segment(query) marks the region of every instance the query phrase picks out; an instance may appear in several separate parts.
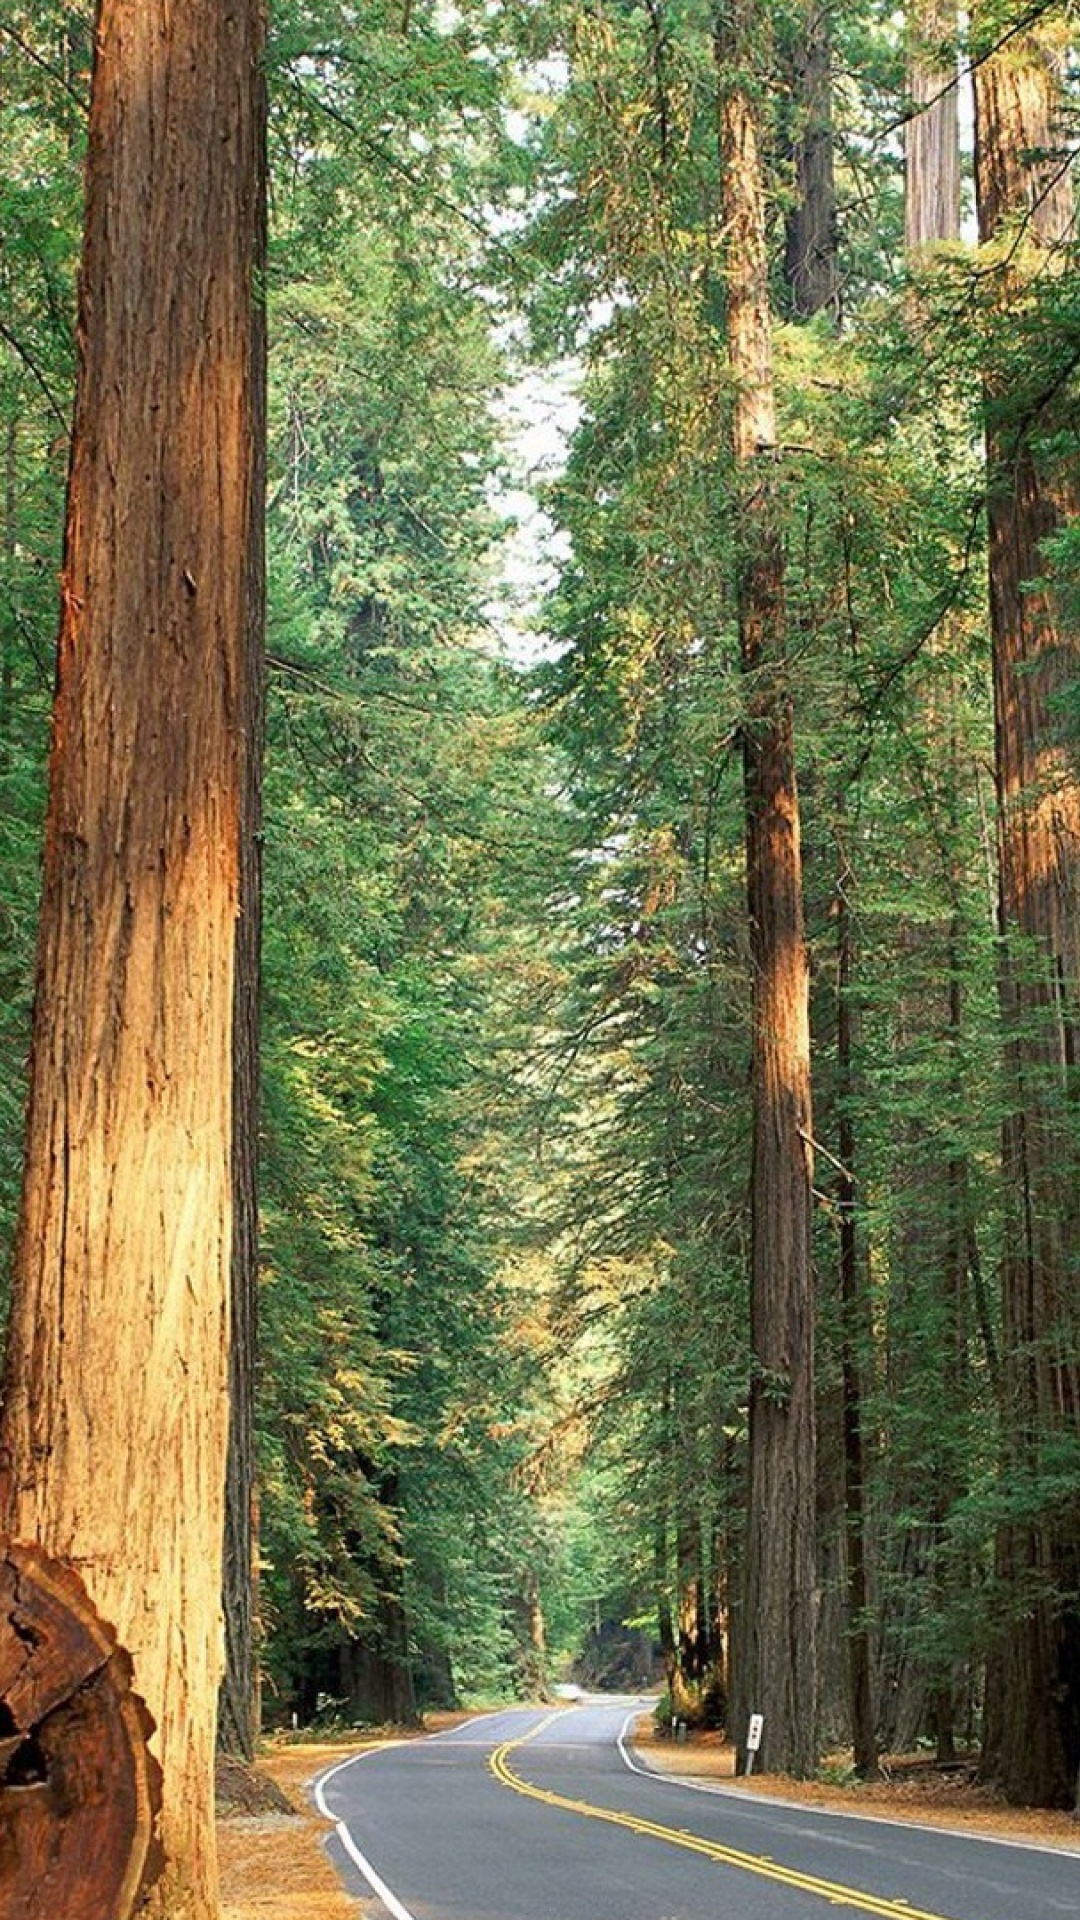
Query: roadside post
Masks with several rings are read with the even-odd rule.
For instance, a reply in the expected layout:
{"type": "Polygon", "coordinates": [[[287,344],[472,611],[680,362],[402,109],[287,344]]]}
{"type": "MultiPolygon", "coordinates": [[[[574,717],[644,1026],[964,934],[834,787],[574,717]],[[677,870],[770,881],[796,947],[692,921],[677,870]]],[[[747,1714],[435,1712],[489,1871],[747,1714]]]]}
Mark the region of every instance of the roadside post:
{"type": "Polygon", "coordinates": [[[754,1758],[760,1749],[763,1727],[763,1715],[755,1713],[750,1715],[746,1743],[746,1776],[750,1775],[753,1769],[754,1758]]]}

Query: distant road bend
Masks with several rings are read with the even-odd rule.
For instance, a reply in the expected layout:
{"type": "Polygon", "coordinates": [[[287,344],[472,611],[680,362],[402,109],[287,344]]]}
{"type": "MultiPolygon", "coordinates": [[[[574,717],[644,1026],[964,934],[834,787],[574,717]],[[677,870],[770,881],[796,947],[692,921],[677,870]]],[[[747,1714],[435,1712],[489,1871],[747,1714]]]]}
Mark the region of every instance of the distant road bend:
{"type": "Polygon", "coordinates": [[[550,1920],[822,1920],[829,1910],[894,1920],[1080,1920],[1080,1855],[767,1801],[715,1786],[681,1782],[649,1771],[626,1749],[625,1731],[645,1700],[593,1698],[553,1710],[520,1708],[479,1717],[450,1732],[369,1750],[329,1770],[315,1789],[320,1810],[336,1824],[330,1847],[365,1920],[550,1920]]]}

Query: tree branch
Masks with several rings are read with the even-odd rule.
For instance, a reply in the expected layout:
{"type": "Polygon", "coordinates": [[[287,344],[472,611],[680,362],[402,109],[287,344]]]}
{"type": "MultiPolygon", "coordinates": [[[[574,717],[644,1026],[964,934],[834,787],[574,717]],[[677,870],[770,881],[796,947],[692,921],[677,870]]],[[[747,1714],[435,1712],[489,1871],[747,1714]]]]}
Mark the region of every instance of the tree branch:
{"type": "Polygon", "coordinates": [[[23,363],[42,390],[50,409],[66,436],[70,431],[70,418],[51,388],[46,377],[30,353],[4,322],[0,319],[0,336],[23,363]]]}

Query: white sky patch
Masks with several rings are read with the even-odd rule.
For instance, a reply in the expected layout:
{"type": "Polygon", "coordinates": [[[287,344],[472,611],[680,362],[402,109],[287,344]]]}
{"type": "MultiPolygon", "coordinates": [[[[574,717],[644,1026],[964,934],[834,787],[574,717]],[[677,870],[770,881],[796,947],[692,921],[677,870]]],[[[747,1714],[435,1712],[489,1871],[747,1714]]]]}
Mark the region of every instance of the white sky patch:
{"type": "Polygon", "coordinates": [[[582,415],[577,392],[581,370],[570,360],[553,367],[526,370],[505,389],[496,406],[496,416],[505,430],[508,452],[505,474],[491,487],[491,504],[515,523],[502,541],[499,572],[484,614],[499,631],[507,655],[518,664],[533,665],[551,649],[541,623],[542,603],[557,583],[560,568],[570,552],[567,537],[556,529],[538,497],[564,468],[570,439],[582,415]]]}

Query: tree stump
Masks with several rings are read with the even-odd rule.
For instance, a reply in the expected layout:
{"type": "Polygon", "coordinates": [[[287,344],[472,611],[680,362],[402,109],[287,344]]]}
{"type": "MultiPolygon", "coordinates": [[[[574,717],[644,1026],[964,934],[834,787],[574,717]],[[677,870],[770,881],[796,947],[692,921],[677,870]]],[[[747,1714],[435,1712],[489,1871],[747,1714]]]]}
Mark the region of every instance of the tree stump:
{"type": "Polygon", "coordinates": [[[32,1545],[0,1543],[0,1912],[5,1920],[126,1920],[140,1909],[163,1864],[157,1833],[161,1783],[159,1767],[146,1748],[153,1724],[145,1705],[131,1690],[132,1664],[110,1628],[98,1619],[79,1576],[32,1545]]]}

